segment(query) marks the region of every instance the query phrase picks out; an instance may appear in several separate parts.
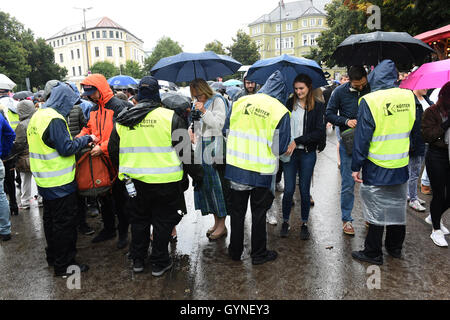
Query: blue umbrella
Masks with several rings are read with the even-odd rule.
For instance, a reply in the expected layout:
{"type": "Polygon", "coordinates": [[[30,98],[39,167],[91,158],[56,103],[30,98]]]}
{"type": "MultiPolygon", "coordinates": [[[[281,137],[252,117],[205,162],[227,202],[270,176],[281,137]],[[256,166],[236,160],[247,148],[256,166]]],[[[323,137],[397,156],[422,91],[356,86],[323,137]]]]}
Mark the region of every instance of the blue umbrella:
{"type": "Polygon", "coordinates": [[[229,80],[223,83],[224,86],[242,86],[243,84],[244,83],[238,80],[232,79],[230,80],[229,80]]]}
{"type": "Polygon", "coordinates": [[[137,80],[130,76],[124,75],[119,75],[111,78],[107,80],[108,84],[114,87],[115,89],[136,88],[139,84],[137,80]]]}
{"type": "Polygon", "coordinates": [[[291,56],[286,54],[277,57],[260,60],[254,63],[248,71],[246,79],[262,85],[278,69],[284,76],[289,93],[293,93],[293,82],[296,76],[301,73],[308,75],[312,80],[312,87],[315,88],[328,85],[321,67],[313,60],[291,56]]]}
{"type": "Polygon", "coordinates": [[[165,80],[173,82],[186,82],[199,78],[206,80],[210,80],[227,75],[234,74],[241,67],[240,63],[230,57],[226,58],[220,56],[211,51],[198,53],[181,53],[177,55],[161,59],[151,70],[151,75],[160,80],[165,80]]]}

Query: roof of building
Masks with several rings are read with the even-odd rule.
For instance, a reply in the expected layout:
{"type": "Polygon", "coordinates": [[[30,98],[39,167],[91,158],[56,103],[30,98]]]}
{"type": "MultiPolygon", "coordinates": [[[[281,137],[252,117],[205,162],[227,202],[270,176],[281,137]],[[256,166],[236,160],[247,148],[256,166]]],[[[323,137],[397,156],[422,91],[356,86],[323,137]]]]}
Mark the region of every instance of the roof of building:
{"type": "MultiPolygon", "coordinates": [[[[107,17],[103,17],[99,18],[93,19],[86,21],[86,30],[94,29],[99,28],[111,28],[120,29],[132,35],[137,39],[142,42],[142,40],[134,35],[130,32],[114,21],[107,17]]],[[[75,25],[69,26],[63,29],[46,40],[54,39],[59,37],[76,33],[83,31],[84,27],[84,23],[80,23],[75,25]]]]}
{"type": "MultiPolygon", "coordinates": [[[[281,16],[282,20],[291,20],[299,18],[303,16],[320,15],[326,16],[325,9],[325,5],[331,2],[331,0],[301,0],[299,1],[285,3],[284,8],[281,9],[281,16]]],[[[278,5],[271,13],[263,15],[260,18],[249,24],[249,26],[262,23],[271,23],[280,21],[280,8],[278,5]]]]}

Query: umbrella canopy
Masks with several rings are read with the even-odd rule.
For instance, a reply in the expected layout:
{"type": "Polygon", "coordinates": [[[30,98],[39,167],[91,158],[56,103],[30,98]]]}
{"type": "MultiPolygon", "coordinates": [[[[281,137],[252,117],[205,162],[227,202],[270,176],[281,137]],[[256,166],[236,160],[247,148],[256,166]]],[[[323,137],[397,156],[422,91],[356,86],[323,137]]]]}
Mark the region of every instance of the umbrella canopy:
{"type": "Polygon", "coordinates": [[[281,72],[285,79],[287,88],[290,94],[293,92],[293,81],[298,74],[307,74],[312,80],[312,85],[314,89],[328,84],[321,68],[314,60],[296,57],[285,54],[277,57],[260,60],[254,63],[248,71],[246,79],[263,85],[269,77],[277,70],[281,72]]]}
{"type": "Polygon", "coordinates": [[[210,87],[217,92],[221,91],[225,92],[226,91],[226,87],[223,82],[212,82],[214,83],[210,84],[210,87]]]}
{"type": "Polygon", "coordinates": [[[179,110],[186,110],[186,109],[191,107],[191,99],[188,97],[182,94],[174,92],[166,92],[161,94],[161,102],[168,108],[174,110],[178,109],[179,110]]]}
{"type": "Polygon", "coordinates": [[[114,88],[117,89],[137,88],[138,84],[139,84],[137,80],[130,76],[124,75],[119,75],[111,78],[107,80],[108,84],[114,88]]]}
{"type": "Polygon", "coordinates": [[[225,82],[224,81],[224,86],[242,86],[243,84],[243,82],[238,80],[232,79],[230,80],[229,80],[225,82]]]}
{"type": "Polygon", "coordinates": [[[181,53],[177,55],[161,59],[151,70],[151,75],[160,80],[165,80],[173,82],[186,82],[199,78],[206,80],[211,80],[222,76],[234,74],[241,66],[241,64],[230,57],[226,58],[221,57],[213,52],[209,50],[208,52],[196,53],[181,53]]]}
{"type": "Polygon", "coordinates": [[[433,30],[428,31],[415,36],[414,38],[418,39],[424,42],[430,42],[439,40],[443,40],[449,38],[450,38],[450,24],[443,27],[433,30]]]}
{"type": "Polygon", "coordinates": [[[371,33],[351,35],[340,44],[334,52],[331,58],[336,60],[338,64],[347,66],[356,65],[376,65],[384,59],[390,59],[399,65],[412,64],[418,64],[422,63],[424,58],[435,51],[431,47],[419,40],[414,38],[406,32],[385,32],[377,31],[371,33]]]}
{"type": "Polygon", "coordinates": [[[424,64],[418,69],[410,74],[406,79],[401,82],[400,87],[401,88],[409,89],[413,90],[426,89],[441,88],[444,84],[450,81],[450,59],[439,61],[424,64]]]}
{"type": "Polygon", "coordinates": [[[233,100],[235,100],[235,98],[245,89],[238,88],[240,87],[232,86],[231,87],[227,87],[226,90],[227,95],[233,100]]]}
{"type": "Polygon", "coordinates": [[[16,85],[14,82],[5,75],[4,74],[0,74],[0,89],[7,90],[12,90],[16,85]]]}
{"type": "Polygon", "coordinates": [[[23,100],[28,98],[29,97],[34,97],[34,94],[32,92],[28,91],[21,91],[19,92],[14,94],[13,97],[14,100],[23,100]]]}
{"type": "Polygon", "coordinates": [[[177,85],[175,83],[163,80],[158,80],[158,83],[161,89],[165,89],[173,91],[177,91],[178,89],[177,85]]]}

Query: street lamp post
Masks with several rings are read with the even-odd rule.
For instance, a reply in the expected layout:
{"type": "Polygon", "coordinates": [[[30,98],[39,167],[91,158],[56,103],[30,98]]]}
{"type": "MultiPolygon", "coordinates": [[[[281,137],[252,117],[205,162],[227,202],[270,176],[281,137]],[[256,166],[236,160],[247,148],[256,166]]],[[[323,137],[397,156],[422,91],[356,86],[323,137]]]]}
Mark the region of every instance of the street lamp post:
{"type": "Polygon", "coordinates": [[[90,65],[89,64],[89,54],[87,36],[86,20],[85,15],[86,11],[92,9],[93,7],[86,8],[82,8],[74,7],[74,9],[83,10],[84,26],[85,44],[86,49],[87,67],[87,74],[89,74],[90,65]]]}

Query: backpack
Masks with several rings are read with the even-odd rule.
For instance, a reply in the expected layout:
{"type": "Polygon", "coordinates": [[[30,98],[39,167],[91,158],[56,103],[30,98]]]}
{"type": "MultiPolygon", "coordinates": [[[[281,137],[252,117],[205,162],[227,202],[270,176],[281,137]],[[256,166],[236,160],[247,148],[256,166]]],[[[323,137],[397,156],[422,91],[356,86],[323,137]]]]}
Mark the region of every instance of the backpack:
{"type": "Polygon", "coordinates": [[[113,167],[108,158],[104,155],[92,157],[90,153],[90,149],[85,149],[83,154],[76,163],[76,181],[78,185],[78,191],[81,196],[95,197],[106,193],[110,191],[117,176],[117,172],[113,167]]]}

